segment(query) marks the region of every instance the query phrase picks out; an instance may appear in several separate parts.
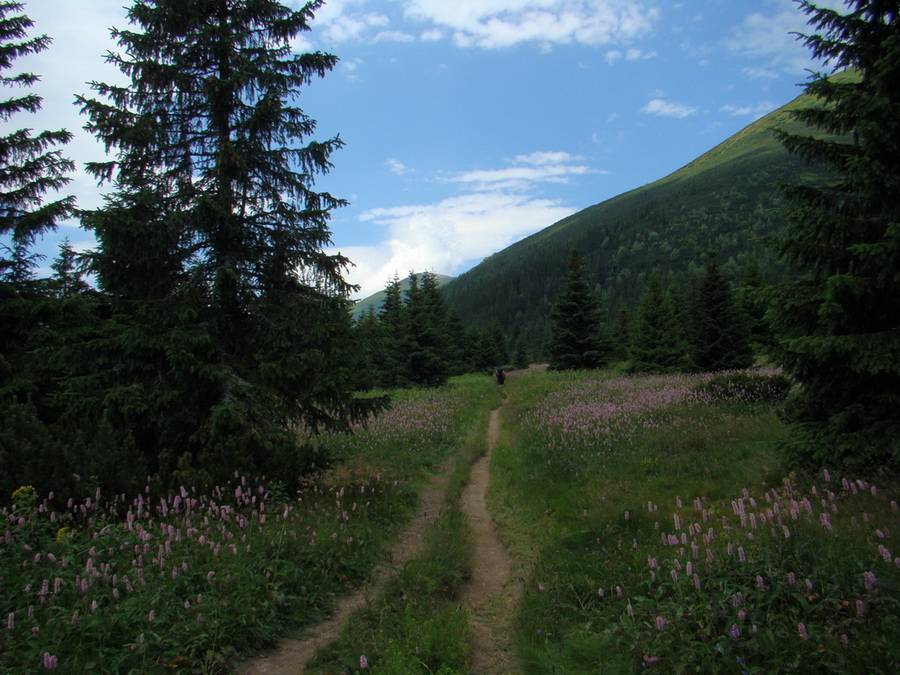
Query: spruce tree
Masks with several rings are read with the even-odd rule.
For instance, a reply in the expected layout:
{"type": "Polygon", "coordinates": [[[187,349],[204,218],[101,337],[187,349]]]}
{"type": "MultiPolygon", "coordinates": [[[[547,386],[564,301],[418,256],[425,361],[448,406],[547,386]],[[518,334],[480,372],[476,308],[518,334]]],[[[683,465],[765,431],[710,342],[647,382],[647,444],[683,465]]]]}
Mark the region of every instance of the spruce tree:
{"type": "Polygon", "coordinates": [[[431,386],[439,386],[445,383],[449,374],[449,363],[448,344],[446,338],[446,309],[443,299],[439,293],[433,273],[425,272],[420,285],[417,273],[410,273],[410,286],[407,292],[407,329],[410,348],[407,354],[407,368],[411,382],[418,385],[431,386]]]}
{"type": "Polygon", "coordinates": [[[631,347],[630,351],[631,369],[636,372],[678,372],[685,369],[687,362],[687,353],[688,347],[683,337],[677,311],[670,293],[664,293],[658,274],[653,272],[641,297],[637,314],[633,323],[631,347]]]}
{"type": "Polygon", "coordinates": [[[605,336],[599,301],[587,280],[585,264],[580,254],[573,249],[568,259],[566,276],[563,287],[556,299],[551,315],[551,335],[548,347],[551,368],[561,370],[598,368],[608,363],[611,349],[605,336]]]}
{"type": "Polygon", "coordinates": [[[750,346],[750,334],[744,312],[734,296],[730,284],[720,271],[715,261],[711,259],[707,262],[705,274],[695,281],[690,302],[690,328],[689,335],[690,357],[693,369],[706,372],[747,368],[753,364],[753,355],[750,346]]]}
{"type": "Polygon", "coordinates": [[[854,0],[845,14],[802,0],[799,7],[810,17],[811,35],[800,36],[815,57],[825,59],[840,74],[812,76],[805,88],[818,102],[793,116],[824,133],[818,136],[780,133],[784,147],[833,172],[837,179],[824,186],[797,185],[785,189],[791,204],[787,211],[788,226],[780,246],[781,255],[803,272],[801,278],[774,288],[770,315],[778,341],[775,354],[787,371],[802,385],[788,414],[794,430],[793,458],[806,466],[846,464],[868,469],[883,465],[900,466],[900,275],[900,85],[900,3],[896,0],[854,0]]]}
{"type": "Polygon", "coordinates": [[[514,344],[512,356],[513,363],[513,367],[517,369],[527,369],[530,365],[530,358],[523,338],[521,336],[516,339],[514,344]]]}
{"type": "MultiPolygon", "coordinates": [[[[70,216],[74,207],[74,196],[47,201],[46,194],[63,188],[71,179],[68,174],[73,170],[73,163],[57,148],[71,141],[72,134],[66,130],[46,131],[34,134],[30,128],[22,128],[0,136],[0,240],[4,253],[0,261],[0,276],[3,280],[20,286],[28,280],[36,263],[29,249],[38,237],[56,228],[58,222],[70,216]]],[[[15,61],[24,56],[41,52],[49,47],[51,39],[45,35],[29,38],[28,33],[34,22],[22,13],[23,4],[15,2],[1,2],[0,7],[0,86],[18,89],[28,89],[40,79],[37,75],[29,72],[10,73],[15,61]]],[[[20,113],[35,113],[42,108],[42,98],[34,93],[25,92],[0,101],[0,122],[9,123],[20,113]]]]}
{"type": "Polygon", "coordinates": [[[385,290],[385,297],[380,309],[379,318],[382,328],[383,348],[378,366],[381,385],[388,388],[406,386],[410,381],[406,354],[410,348],[407,327],[407,310],[399,277],[396,273],[388,283],[385,290]]]}
{"type": "Polygon", "coordinates": [[[74,197],[50,197],[68,183],[72,162],[64,157],[60,148],[73,137],[67,130],[34,132],[20,116],[37,112],[42,107],[42,98],[29,90],[40,78],[34,73],[13,71],[18,58],[46,50],[52,41],[48,36],[28,37],[34,22],[22,13],[24,5],[14,2],[0,2],[0,85],[15,93],[0,101],[0,119],[6,127],[0,136],[0,419],[0,495],[22,484],[47,485],[47,476],[54,471],[52,425],[57,417],[51,401],[57,373],[52,372],[47,354],[39,352],[55,335],[54,324],[56,308],[49,284],[34,277],[38,257],[30,250],[37,239],[56,228],[58,223],[70,215],[74,206],[74,197]],[[15,130],[21,118],[23,127],[15,130]]]}
{"type": "Polygon", "coordinates": [[[96,98],[78,97],[89,128],[114,157],[87,167],[101,182],[114,181],[104,207],[83,214],[83,224],[94,231],[99,246],[89,258],[99,286],[111,303],[106,338],[85,346],[94,363],[119,359],[119,371],[86,378],[103,419],[144,457],[149,467],[168,474],[174,470],[265,471],[290,472],[302,465],[292,428],[345,428],[380,405],[352,398],[351,331],[343,257],[326,254],[330,213],[345,202],[313,188],[314,176],[331,169],[330,155],[343,144],[340,139],[310,140],[317,124],[295,105],[302,88],[334,67],[336,57],[326,54],[293,54],[291,44],[308,26],[321,1],[308,2],[296,11],[275,0],[136,0],[127,13],[132,28],[111,30],[122,51],[107,56],[130,80],[125,86],[92,82],[96,98]]]}

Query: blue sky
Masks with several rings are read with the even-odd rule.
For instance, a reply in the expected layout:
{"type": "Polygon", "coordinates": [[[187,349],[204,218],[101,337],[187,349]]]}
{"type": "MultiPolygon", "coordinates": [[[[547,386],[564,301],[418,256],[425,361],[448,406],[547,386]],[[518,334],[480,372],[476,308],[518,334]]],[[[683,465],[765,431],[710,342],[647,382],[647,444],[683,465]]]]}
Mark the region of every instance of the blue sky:
{"type": "MultiPolygon", "coordinates": [[[[335,212],[331,223],[334,247],[355,262],[347,277],[361,286],[358,298],[379,290],[396,273],[403,277],[411,270],[458,275],[495,252],[579,210],[665,176],[799,94],[809,68],[821,70],[790,31],[806,31],[805,16],[789,0],[334,0],[320,9],[310,31],[295,45],[299,51],[324,50],[341,57],[336,69],[301,92],[299,106],[318,122],[317,140],[340,134],[347,146],[333,156],[334,171],[317,179],[316,187],[352,202],[335,212]]],[[[103,62],[110,26],[125,27],[124,0],[29,0],[24,10],[55,43],[47,52],[19,63],[40,75],[45,109],[31,120],[13,119],[14,127],[67,128],[78,136],[65,150],[78,164],[103,156],[72,104],[74,94],[88,93],[87,80],[119,81],[121,76],[103,62]]],[[[101,204],[101,190],[79,169],[69,190],[87,208],[101,204]]],[[[70,222],[44,244],[52,257],[55,242],[66,235],[80,249],[93,245],[88,234],[70,222]]],[[[840,0],[828,0],[817,4],[841,8],[840,0]]]]}

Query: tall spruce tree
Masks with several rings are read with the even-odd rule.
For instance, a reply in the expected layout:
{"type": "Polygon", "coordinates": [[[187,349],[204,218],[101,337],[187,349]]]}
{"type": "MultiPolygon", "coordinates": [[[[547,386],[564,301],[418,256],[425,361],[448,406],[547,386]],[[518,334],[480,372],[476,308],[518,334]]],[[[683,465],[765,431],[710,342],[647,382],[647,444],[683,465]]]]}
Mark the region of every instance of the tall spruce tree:
{"type": "Polygon", "coordinates": [[[566,276],[563,287],[556,300],[551,315],[552,325],[549,345],[550,367],[557,370],[590,369],[605,365],[609,360],[611,349],[605,335],[599,300],[588,282],[583,257],[574,249],[568,259],[566,276]]]}
{"type": "Polygon", "coordinates": [[[111,302],[105,337],[88,345],[94,363],[119,360],[117,370],[85,378],[99,416],[111,429],[122,432],[150,470],[229,474],[232,470],[288,472],[302,468],[293,428],[346,427],[378,406],[351,397],[350,323],[343,257],[326,254],[330,213],[345,202],[313,188],[314,176],[331,169],[330,155],[343,144],[340,139],[310,140],[317,124],[295,105],[301,89],[333,68],[337,58],[327,54],[293,54],[291,44],[308,26],[321,1],[308,2],[296,11],[275,0],[136,0],[127,13],[132,28],[111,30],[121,50],[106,57],[130,79],[127,85],[91,83],[97,98],[78,97],[89,128],[114,155],[112,160],[87,165],[101,183],[112,180],[114,187],[102,208],[83,214],[83,224],[94,231],[99,245],[89,258],[99,286],[111,302]]]}
{"type": "Polygon", "coordinates": [[[811,35],[800,36],[815,57],[824,59],[837,71],[848,70],[838,75],[813,75],[804,88],[818,103],[793,115],[828,135],[824,137],[780,133],[785,148],[831,170],[838,179],[825,186],[794,186],[786,189],[791,204],[787,211],[788,226],[779,248],[784,257],[804,272],[800,279],[774,288],[770,315],[777,338],[776,357],[802,386],[788,413],[795,432],[792,448],[794,460],[808,466],[845,464],[868,469],[883,465],[900,466],[900,276],[900,24],[900,3],[896,0],[854,0],[844,13],[801,0],[800,7],[810,18],[811,35]]]}
{"type": "Polygon", "coordinates": [[[707,263],[704,275],[695,281],[691,294],[689,318],[690,324],[689,336],[690,358],[694,371],[717,371],[747,368],[753,364],[753,355],[750,346],[750,334],[746,317],[732,290],[729,282],[722,274],[716,262],[711,259],[707,263]]]}
{"type": "Polygon", "coordinates": [[[408,358],[411,372],[415,383],[431,386],[439,386],[445,383],[450,374],[451,364],[451,351],[448,336],[448,311],[438,286],[434,272],[425,271],[421,276],[421,282],[414,285],[418,291],[416,296],[410,295],[408,306],[410,338],[413,346],[408,358]]]}
{"type": "MultiPolygon", "coordinates": [[[[39,236],[56,228],[58,222],[70,216],[74,207],[74,197],[46,200],[47,194],[63,188],[71,179],[68,174],[73,170],[73,163],[57,148],[71,141],[72,134],[66,130],[46,131],[34,134],[30,128],[21,128],[0,137],[0,240],[4,253],[0,261],[0,279],[20,286],[31,277],[35,261],[29,250],[39,236]]],[[[39,80],[38,75],[28,72],[10,73],[17,59],[46,50],[52,41],[48,36],[27,37],[33,21],[22,13],[24,5],[16,2],[1,2],[0,7],[0,86],[27,90],[39,80]]],[[[42,96],[27,91],[0,101],[0,120],[7,124],[20,113],[35,113],[42,108],[42,96]]]]}
{"type": "Polygon", "coordinates": [[[381,385],[389,388],[407,385],[410,381],[406,354],[410,346],[409,342],[407,310],[399,277],[396,272],[385,288],[385,297],[379,312],[379,318],[382,328],[382,344],[381,357],[378,365],[381,385]]]}
{"type": "Polygon", "coordinates": [[[22,117],[41,110],[42,98],[29,90],[40,79],[35,73],[14,71],[18,58],[46,50],[52,40],[47,36],[28,37],[34,22],[23,14],[23,5],[15,2],[0,2],[0,85],[15,93],[0,101],[0,119],[6,127],[0,138],[0,419],[0,495],[22,484],[39,485],[51,470],[53,441],[49,426],[55,418],[48,389],[56,378],[48,369],[48,358],[38,352],[48,339],[56,308],[49,285],[35,278],[36,256],[31,249],[36,240],[70,215],[74,206],[74,198],[52,195],[70,181],[69,173],[73,167],[60,148],[73,137],[67,130],[34,132],[28,126],[13,130],[22,117]]]}

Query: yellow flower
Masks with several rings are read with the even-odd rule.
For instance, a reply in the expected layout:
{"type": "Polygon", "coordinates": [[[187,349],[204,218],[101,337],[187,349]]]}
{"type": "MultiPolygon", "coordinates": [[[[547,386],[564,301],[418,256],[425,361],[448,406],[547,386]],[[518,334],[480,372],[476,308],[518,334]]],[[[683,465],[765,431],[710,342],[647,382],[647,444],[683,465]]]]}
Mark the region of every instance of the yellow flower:
{"type": "Polygon", "coordinates": [[[13,492],[11,497],[14,502],[21,503],[29,501],[32,499],[35,488],[31,485],[22,485],[13,492]]]}
{"type": "Polygon", "coordinates": [[[64,541],[72,538],[71,532],[68,527],[64,526],[64,527],[59,528],[56,534],[55,539],[59,541],[64,541]]]}

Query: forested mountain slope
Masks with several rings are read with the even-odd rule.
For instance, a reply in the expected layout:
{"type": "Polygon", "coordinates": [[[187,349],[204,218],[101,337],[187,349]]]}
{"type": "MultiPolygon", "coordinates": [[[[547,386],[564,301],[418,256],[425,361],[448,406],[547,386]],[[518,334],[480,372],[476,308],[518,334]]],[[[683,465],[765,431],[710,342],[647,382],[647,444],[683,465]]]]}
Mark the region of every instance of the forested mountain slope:
{"type": "Polygon", "coordinates": [[[711,252],[715,254],[725,274],[737,282],[747,261],[756,258],[769,282],[787,273],[760,239],[777,232],[784,223],[776,212],[780,204],[779,183],[787,181],[816,181],[822,178],[799,158],[788,154],[775,139],[772,128],[800,131],[789,110],[810,105],[810,98],[802,96],[764,117],[679,170],[655,182],[578,212],[490,257],[443,287],[444,295],[465,323],[484,327],[497,319],[512,340],[521,337],[533,352],[539,353],[546,338],[550,310],[564,274],[566,256],[574,246],[585,258],[588,274],[611,317],[622,306],[633,308],[647,278],[656,269],[665,285],[683,284],[700,271],[711,252]]]}

